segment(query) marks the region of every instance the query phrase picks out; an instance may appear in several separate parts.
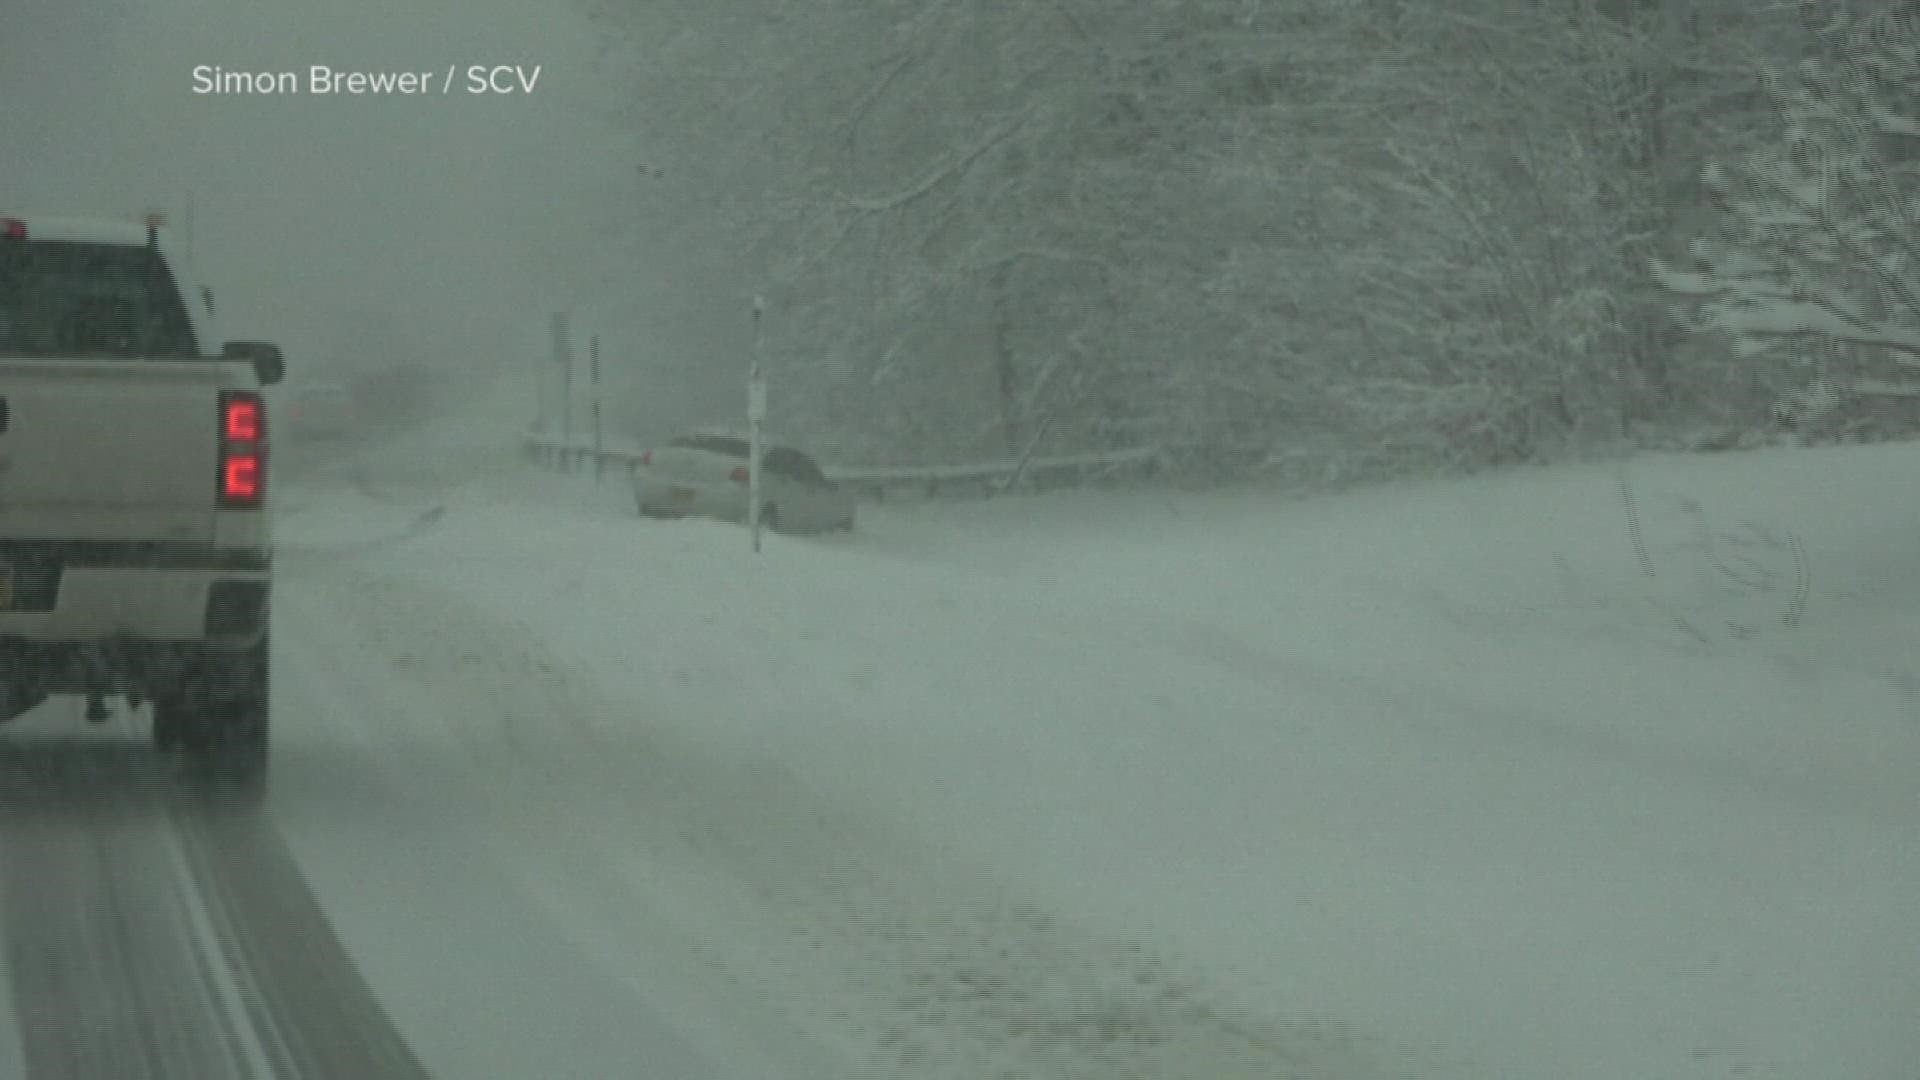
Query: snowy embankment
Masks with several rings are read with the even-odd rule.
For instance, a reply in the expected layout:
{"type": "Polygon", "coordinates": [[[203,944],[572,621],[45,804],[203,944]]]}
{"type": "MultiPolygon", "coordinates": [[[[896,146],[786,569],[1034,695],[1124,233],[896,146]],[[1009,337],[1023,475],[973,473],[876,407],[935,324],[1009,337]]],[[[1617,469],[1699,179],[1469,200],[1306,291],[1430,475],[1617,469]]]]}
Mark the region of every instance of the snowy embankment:
{"type": "MultiPolygon", "coordinates": [[[[873,1074],[909,1077],[1729,1077],[1910,1077],[1920,1051],[1920,504],[1909,497],[1920,449],[1904,447],[1664,459],[1294,500],[1270,495],[1106,493],[869,508],[850,538],[772,538],[755,558],[742,530],[713,523],[636,521],[618,484],[534,474],[502,451],[465,448],[403,476],[298,492],[281,526],[294,611],[366,667],[358,677],[414,696],[400,729],[362,724],[355,739],[393,761],[449,759],[418,784],[617,978],[647,978],[619,961],[623,932],[686,943],[743,994],[873,1074]]],[[[350,948],[386,949],[393,905],[351,898],[355,871],[302,820],[300,775],[328,736],[286,729],[278,814],[350,948]]],[[[401,1027],[432,1057],[431,979],[363,958],[401,1027]]]]}

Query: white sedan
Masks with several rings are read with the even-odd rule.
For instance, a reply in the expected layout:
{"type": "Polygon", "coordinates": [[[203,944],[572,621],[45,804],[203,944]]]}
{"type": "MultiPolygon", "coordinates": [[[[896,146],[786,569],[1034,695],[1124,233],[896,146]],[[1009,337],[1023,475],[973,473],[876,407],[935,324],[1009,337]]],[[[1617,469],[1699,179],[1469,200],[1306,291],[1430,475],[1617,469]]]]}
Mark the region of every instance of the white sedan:
{"type": "MultiPolygon", "coordinates": [[[[704,516],[745,523],[749,506],[748,439],[734,434],[709,433],[688,435],[642,454],[633,470],[635,501],[640,515],[648,517],[704,516]]],[[[776,532],[800,533],[853,529],[856,500],[823,474],[811,457],[789,446],[763,447],[761,485],[761,521],[776,532]]]]}

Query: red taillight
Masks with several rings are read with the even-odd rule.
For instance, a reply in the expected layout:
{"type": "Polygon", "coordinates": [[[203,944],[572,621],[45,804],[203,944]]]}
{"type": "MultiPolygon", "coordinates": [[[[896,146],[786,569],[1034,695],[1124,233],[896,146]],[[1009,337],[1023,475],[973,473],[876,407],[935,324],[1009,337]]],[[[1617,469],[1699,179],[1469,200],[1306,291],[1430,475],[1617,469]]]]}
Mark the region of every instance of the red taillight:
{"type": "Polygon", "coordinates": [[[231,507],[257,507],[264,496],[266,449],[264,403],[258,394],[245,391],[222,392],[220,403],[219,496],[220,505],[231,507]]]}
{"type": "Polygon", "coordinates": [[[0,237],[10,240],[25,240],[27,236],[27,230],[25,222],[15,218],[0,218],[0,237]]]}
{"type": "Polygon", "coordinates": [[[750,483],[749,471],[747,466],[735,466],[731,471],[730,478],[733,482],[744,484],[750,483]]]}
{"type": "Polygon", "coordinates": [[[230,441],[252,442],[260,439],[261,402],[250,398],[232,398],[226,402],[224,424],[224,438],[230,441]]]}
{"type": "Polygon", "coordinates": [[[243,502],[258,500],[261,493],[261,463],[258,454],[249,453],[230,457],[224,462],[222,489],[223,495],[228,501],[243,502]]]}

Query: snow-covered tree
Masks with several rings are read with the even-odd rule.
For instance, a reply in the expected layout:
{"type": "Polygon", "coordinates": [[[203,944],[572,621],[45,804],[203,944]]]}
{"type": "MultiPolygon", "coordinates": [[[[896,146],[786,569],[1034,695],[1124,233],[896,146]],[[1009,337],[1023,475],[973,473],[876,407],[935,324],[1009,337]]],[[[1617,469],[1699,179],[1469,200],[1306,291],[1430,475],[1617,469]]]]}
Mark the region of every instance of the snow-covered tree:
{"type": "Polygon", "coordinates": [[[1744,145],[1754,54],[1781,55],[1798,29],[1794,11],[1755,13],[1749,0],[1459,0],[1440,5],[1384,0],[1050,0],[818,0],[802,9],[782,0],[599,0],[627,36],[636,83],[635,124],[656,177],[637,206],[645,270],[773,298],[767,329],[777,423],[841,460],[910,464],[1152,443],[1195,472],[1220,476],[1279,456],[1308,476],[1382,474],[1553,456],[1678,399],[1684,357],[1659,338],[1668,299],[1644,269],[1682,227],[1702,154],[1744,145]]]}
{"type": "Polygon", "coordinates": [[[1920,387],[1920,7],[1908,4],[1864,18],[1835,14],[1821,32],[1823,48],[1811,49],[1793,71],[1771,71],[1763,83],[1781,124],[1780,139],[1733,164],[1710,166],[1703,177],[1719,214],[1717,231],[1692,243],[1690,265],[1655,263],[1658,280],[1683,298],[1678,314],[1687,328],[1725,333],[1741,357],[1797,385],[1795,397],[1834,403],[1834,392],[1920,387]]]}

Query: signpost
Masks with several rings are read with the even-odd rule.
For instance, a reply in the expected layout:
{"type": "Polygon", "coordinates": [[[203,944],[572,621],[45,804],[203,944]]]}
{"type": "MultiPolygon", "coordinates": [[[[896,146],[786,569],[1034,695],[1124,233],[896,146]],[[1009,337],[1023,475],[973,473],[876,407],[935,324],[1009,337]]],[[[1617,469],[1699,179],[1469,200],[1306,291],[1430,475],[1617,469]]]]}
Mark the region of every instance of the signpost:
{"type": "Polygon", "coordinates": [[[575,452],[572,442],[572,369],[568,319],[567,313],[555,312],[551,319],[553,353],[554,359],[561,369],[560,392],[561,429],[560,456],[564,471],[572,472],[575,452]]]}
{"type": "Polygon", "coordinates": [[[760,483],[762,448],[761,427],[766,411],[766,386],[761,362],[763,299],[756,295],[753,307],[754,349],[749,375],[747,412],[749,427],[749,500],[748,515],[753,550],[756,554],[761,550],[760,483]]]}
{"type": "Polygon", "coordinates": [[[601,481],[604,470],[604,444],[602,419],[600,341],[596,334],[591,336],[589,342],[592,428],[593,432],[594,472],[596,484],[601,481]]]}
{"type": "MultiPolygon", "coordinates": [[[[534,379],[537,402],[537,413],[535,427],[543,442],[551,437],[549,400],[550,396],[548,371],[549,363],[541,360],[535,353],[533,368],[534,379]]],[[[547,456],[543,450],[541,454],[543,459],[547,456]]]]}

